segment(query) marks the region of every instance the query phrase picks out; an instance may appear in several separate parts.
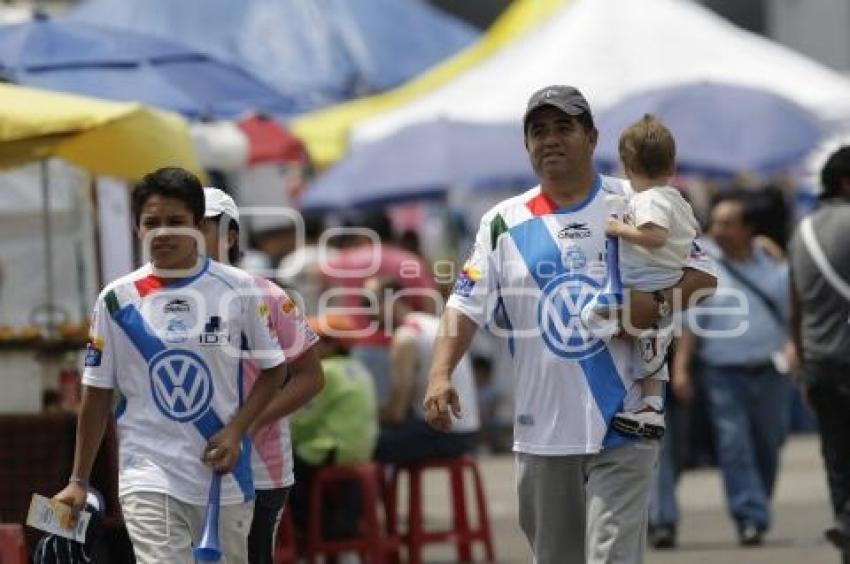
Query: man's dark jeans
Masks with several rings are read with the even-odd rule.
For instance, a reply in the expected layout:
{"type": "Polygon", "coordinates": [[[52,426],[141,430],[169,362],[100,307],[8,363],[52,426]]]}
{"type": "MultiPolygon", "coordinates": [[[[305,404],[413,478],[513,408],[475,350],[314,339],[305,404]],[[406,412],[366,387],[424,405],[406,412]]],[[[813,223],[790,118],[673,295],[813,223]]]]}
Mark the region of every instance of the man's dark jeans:
{"type": "Polygon", "coordinates": [[[423,420],[411,416],[407,421],[398,425],[384,425],[380,430],[374,456],[375,460],[385,464],[403,464],[438,458],[452,458],[474,451],[477,433],[446,433],[432,428],[423,420]]]}

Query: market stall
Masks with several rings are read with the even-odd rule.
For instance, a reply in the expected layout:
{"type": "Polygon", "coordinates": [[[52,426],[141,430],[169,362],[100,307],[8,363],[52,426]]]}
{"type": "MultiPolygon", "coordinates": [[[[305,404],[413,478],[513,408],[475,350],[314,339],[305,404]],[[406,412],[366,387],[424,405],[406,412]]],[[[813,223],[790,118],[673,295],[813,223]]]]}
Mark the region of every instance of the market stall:
{"type": "Polygon", "coordinates": [[[95,236],[95,178],[107,177],[113,190],[125,190],[125,183],[161,166],[176,165],[201,173],[183,118],[135,104],[116,103],[4,84],[0,86],[0,167],[7,169],[29,165],[4,176],[2,201],[3,233],[0,255],[3,273],[0,288],[0,375],[0,413],[24,413],[42,410],[42,393],[74,378],[61,375],[73,372],[87,335],[88,311],[103,280],[97,268],[101,256],[111,253],[125,255],[133,249],[109,249],[119,238],[103,237],[99,246],[95,236]]]}

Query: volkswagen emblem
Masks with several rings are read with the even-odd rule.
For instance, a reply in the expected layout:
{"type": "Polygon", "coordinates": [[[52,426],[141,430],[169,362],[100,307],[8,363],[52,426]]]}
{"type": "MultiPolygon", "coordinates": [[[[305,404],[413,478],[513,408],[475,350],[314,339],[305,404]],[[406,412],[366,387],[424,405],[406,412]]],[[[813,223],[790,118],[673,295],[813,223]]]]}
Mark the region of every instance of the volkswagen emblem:
{"type": "Polygon", "coordinates": [[[213,384],[210,370],[198,355],[185,350],[166,350],[156,355],[149,364],[149,370],[153,399],[159,410],[170,419],[180,422],[187,422],[195,420],[205,413],[210,403],[213,393],[213,384]]]}

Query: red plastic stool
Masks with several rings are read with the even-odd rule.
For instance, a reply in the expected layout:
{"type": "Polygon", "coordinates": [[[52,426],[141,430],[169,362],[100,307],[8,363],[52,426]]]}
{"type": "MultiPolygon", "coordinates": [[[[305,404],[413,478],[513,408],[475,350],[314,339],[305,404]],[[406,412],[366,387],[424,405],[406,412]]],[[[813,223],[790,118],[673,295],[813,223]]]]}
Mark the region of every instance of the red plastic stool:
{"type": "Polygon", "coordinates": [[[0,564],[28,564],[28,558],[23,526],[19,524],[10,524],[4,523],[0,525],[0,564]]]}
{"type": "Polygon", "coordinates": [[[357,552],[373,564],[385,564],[390,554],[397,558],[401,542],[397,536],[387,534],[379,518],[381,474],[379,468],[373,464],[359,465],[322,467],[316,471],[310,491],[310,511],[307,535],[307,561],[312,564],[316,562],[319,554],[332,555],[348,552],[357,552]],[[361,534],[353,538],[337,540],[322,538],[322,529],[323,493],[343,480],[356,480],[360,485],[362,493],[362,512],[360,522],[361,534]]]}
{"type": "Polygon", "coordinates": [[[291,510],[284,510],[278,530],[274,552],[274,564],[297,564],[298,559],[297,544],[291,510]]]}
{"type": "Polygon", "coordinates": [[[448,542],[457,544],[457,562],[472,562],[472,542],[479,541],[483,543],[485,557],[487,562],[495,562],[494,552],[488,512],[481,478],[477,463],[471,456],[464,455],[456,458],[428,460],[416,463],[397,466],[387,489],[385,500],[388,512],[388,529],[392,535],[397,533],[398,511],[397,503],[398,493],[398,479],[402,471],[409,472],[410,488],[407,534],[403,536],[407,544],[410,564],[421,564],[423,545],[448,542]],[[452,528],[448,530],[425,530],[423,515],[422,490],[422,473],[429,469],[445,469],[449,473],[452,504],[452,528]],[[473,477],[478,517],[478,526],[474,528],[470,525],[466,502],[466,493],[464,473],[468,469],[473,477]]]}

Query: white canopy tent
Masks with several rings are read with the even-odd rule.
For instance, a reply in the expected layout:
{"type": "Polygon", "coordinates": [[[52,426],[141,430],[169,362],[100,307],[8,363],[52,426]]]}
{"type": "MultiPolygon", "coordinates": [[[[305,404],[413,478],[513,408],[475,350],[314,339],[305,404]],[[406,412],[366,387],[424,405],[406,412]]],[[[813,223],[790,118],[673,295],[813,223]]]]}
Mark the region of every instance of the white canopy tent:
{"type": "Polygon", "coordinates": [[[484,122],[519,121],[528,98],[534,90],[553,83],[571,84],[581,89],[597,112],[638,90],[696,81],[709,80],[765,89],[796,101],[832,125],[850,124],[850,79],[792,50],[737,27],[700,5],[682,0],[576,0],[529,35],[509,45],[478,66],[471,69],[443,87],[408,104],[357,125],[352,132],[355,143],[380,139],[410,124],[442,118],[484,122]]]}

